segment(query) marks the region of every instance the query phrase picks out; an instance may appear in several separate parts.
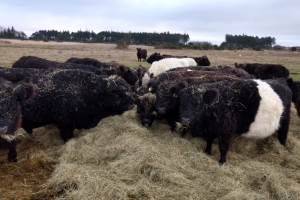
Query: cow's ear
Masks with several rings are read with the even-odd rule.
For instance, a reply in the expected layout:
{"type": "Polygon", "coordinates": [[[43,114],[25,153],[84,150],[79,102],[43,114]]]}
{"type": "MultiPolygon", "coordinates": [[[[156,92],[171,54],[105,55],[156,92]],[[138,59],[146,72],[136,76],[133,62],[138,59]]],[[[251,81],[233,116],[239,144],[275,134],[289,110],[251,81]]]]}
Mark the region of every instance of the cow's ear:
{"type": "Polygon", "coordinates": [[[218,102],[219,101],[220,93],[218,89],[216,88],[212,88],[214,89],[210,89],[206,91],[203,95],[203,102],[207,103],[205,104],[213,105],[213,104],[218,102]]]}
{"type": "Polygon", "coordinates": [[[178,83],[174,85],[169,88],[169,93],[173,96],[171,97],[178,98],[179,92],[183,89],[187,87],[188,87],[188,83],[185,81],[182,81],[178,82],[178,83]]]}
{"type": "Polygon", "coordinates": [[[21,103],[21,105],[23,105],[30,100],[36,95],[36,86],[34,84],[26,83],[27,84],[23,84],[17,91],[18,99],[21,103]]]}
{"type": "Polygon", "coordinates": [[[121,72],[125,72],[126,71],[126,67],[124,65],[120,65],[119,68],[121,72]]]}

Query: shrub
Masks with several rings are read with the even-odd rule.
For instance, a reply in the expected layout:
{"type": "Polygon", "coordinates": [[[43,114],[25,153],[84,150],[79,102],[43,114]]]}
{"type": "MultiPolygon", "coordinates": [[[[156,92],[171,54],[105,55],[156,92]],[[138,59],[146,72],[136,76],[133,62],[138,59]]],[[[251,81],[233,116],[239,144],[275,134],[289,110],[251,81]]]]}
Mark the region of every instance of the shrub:
{"type": "Polygon", "coordinates": [[[117,49],[128,49],[129,44],[128,41],[124,40],[119,40],[115,43],[117,44],[117,49]]]}
{"type": "Polygon", "coordinates": [[[297,51],[297,47],[291,47],[291,51],[297,51]]]}

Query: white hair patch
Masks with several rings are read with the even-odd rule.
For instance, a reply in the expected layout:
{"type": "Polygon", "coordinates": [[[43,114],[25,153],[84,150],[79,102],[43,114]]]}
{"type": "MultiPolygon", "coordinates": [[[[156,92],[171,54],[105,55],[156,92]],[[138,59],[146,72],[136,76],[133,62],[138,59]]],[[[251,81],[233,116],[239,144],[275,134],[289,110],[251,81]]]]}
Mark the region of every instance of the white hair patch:
{"type": "Polygon", "coordinates": [[[276,131],[277,131],[280,126],[280,119],[282,114],[284,110],[284,107],[281,99],[271,87],[269,84],[260,80],[254,80],[258,85],[258,89],[261,100],[259,104],[258,110],[256,114],[254,122],[250,124],[249,131],[245,133],[241,135],[248,138],[252,138],[259,139],[265,138],[271,135],[276,131]]]}

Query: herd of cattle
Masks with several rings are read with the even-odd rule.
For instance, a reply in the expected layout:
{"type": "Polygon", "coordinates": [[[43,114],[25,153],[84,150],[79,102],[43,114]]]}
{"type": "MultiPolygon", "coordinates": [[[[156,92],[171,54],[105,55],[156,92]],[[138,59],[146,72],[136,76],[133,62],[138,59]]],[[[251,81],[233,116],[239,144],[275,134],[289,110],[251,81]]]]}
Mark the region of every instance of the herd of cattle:
{"type": "MultiPolygon", "coordinates": [[[[13,63],[12,68],[0,67],[0,147],[9,149],[7,159],[11,162],[17,162],[17,156],[16,148],[17,140],[13,135],[21,126],[27,133],[32,134],[34,128],[52,124],[56,125],[64,142],[72,138],[74,129],[88,129],[96,126],[100,120],[108,116],[120,114],[137,106],[137,112],[144,127],[150,127],[155,119],[166,118],[171,130],[180,129],[183,137],[189,129],[193,137],[201,137],[208,143],[204,152],[211,154],[212,144],[215,138],[219,138],[220,163],[226,162],[226,156],[232,136],[240,135],[251,138],[265,138],[277,131],[279,142],[284,146],[286,141],[289,127],[291,102],[294,102],[300,117],[300,83],[289,78],[289,71],[282,65],[250,63],[246,64],[235,64],[235,68],[227,66],[211,66],[207,56],[197,57],[162,55],[154,52],[146,61],[152,64],[148,70],[140,65],[136,67],[127,67],[114,61],[105,63],[91,58],[70,58],[64,63],[52,61],[33,56],[25,56],[13,63]]],[[[139,62],[147,57],[147,52],[138,47],[137,57],[139,62]]]]}

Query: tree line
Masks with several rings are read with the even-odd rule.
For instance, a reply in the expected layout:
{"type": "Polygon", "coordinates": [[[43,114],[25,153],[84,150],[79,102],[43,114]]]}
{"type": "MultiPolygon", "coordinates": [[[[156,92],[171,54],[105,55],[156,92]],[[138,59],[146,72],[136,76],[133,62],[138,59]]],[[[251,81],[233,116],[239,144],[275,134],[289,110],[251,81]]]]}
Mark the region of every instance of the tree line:
{"type": "MultiPolygon", "coordinates": [[[[158,46],[162,46],[168,48],[180,48],[203,49],[233,49],[252,48],[257,50],[262,49],[268,49],[273,47],[276,43],[276,39],[273,37],[263,37],[243,35],[235,35],[225,34],[225,41],[219,45],[214,45],[209,42],[203,42],[197,41],[189,42],[190,38],[188,34],[184,33],[184,34],[177,33],[163,32],[158,33],[158,32],[149,33],[145,32],[129,32],[103,31],[96,33],[93,31],[86,30],[84,31],[80,30],[76,32],[65,31],[49,30],[40,30],[33,33],[29,38],[33,40],[56,41],[65,41],[84,42],[107,43],[116,43],[119,41],[124,41],[128,44],[141,44],[158,46]]],[[[16,31],[13,26],[7,29],[0,27],[0,38],[15,38],[28,39],[27,35],[22,31],[16,31]]]]}
{"type": "Polygon", "coordinates": [[[15,39],[27,39],[27,35],[22,31],[19,31],[15,30],[13,26],[10,29],[9,27],[6,29],[1,27],[0,34],[0,38],[15,39]]]}
{"type": "Polygon", "coordinates": [[[226,34],[225,39],[225,41],[226,43],[234,45],[234,47],[239,48],[237,47],[250,48],[256,48],[260,47],[261,48],[265,48],[269,49],[270,48],[274,45],[276,44],[276,39],[273,37],[260,37],[262,38],[252,36],[244,35],[232,35],[226,34]]]}
{"type": "Polygon", "coordinates": [[[98,33],[91,31],[86,30],[84,31],[80,30],[76,32],[65,31],[49,30],[40,30],[35,32],[31,35],[29,39],[38,40],[48,40],[67,41],[90,42],[113,43],[115,43],[120,40],[125,40],[132,44],[147,44],[151,45],[157,43],[172,43],[170,44],[187,43],[189,40],[189,35],[184,33],[185,34],[165,32],[160,33],[154,32],[155,33],[139,32],[128,32],[128,33],[112,31],[102,31],[98,33]]]}

